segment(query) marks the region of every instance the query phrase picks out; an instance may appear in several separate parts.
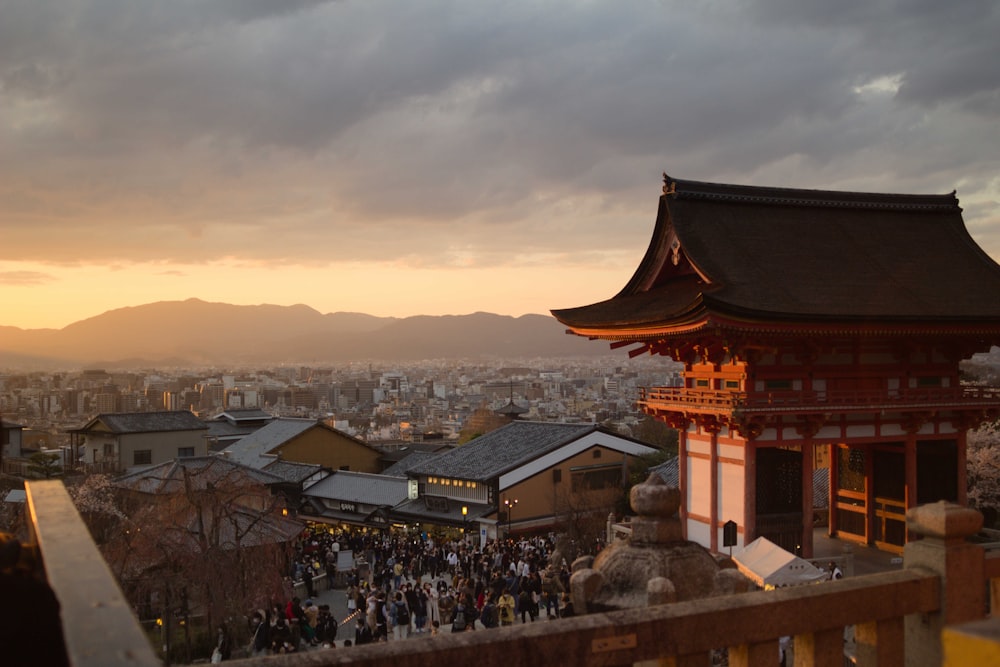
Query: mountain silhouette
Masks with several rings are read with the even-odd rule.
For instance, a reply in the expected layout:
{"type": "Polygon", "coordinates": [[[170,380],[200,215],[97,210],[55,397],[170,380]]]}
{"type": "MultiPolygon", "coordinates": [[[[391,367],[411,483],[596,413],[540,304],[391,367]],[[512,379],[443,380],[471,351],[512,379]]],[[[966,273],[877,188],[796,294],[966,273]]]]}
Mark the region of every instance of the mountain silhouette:
{"type": "Polygon", "coordinates": [[[183,301],[168,301],[112,310],[58,329],[24,329],[0,325],[0,367],[30,368],[115,367],[186,366],[342,362],[364,360],[407,361],[438,359],[564,357],[593,357],[610,353],[607,344],[567,335],[563,326],[550,316],[532,314],[514,317],[481,312],[465,315],[394,317],[379,317],[353,312],[321,313],[305,305],[282,306],[270,305],[241,306],[190,299],[183,301]]]}

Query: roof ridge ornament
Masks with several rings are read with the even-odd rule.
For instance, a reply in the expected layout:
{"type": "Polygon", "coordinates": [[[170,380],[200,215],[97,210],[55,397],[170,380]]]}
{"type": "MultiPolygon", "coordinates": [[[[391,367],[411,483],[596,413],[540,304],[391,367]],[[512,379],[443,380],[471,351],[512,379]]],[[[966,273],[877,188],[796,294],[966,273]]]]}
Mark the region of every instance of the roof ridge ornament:
{"type": "Polygon", "coordinates": [[[663,189],[662,191],[664,195],[671,195],[676,193],[676,182],[671,179],[665,171],[662,175],[664,182],[663,189]]]}

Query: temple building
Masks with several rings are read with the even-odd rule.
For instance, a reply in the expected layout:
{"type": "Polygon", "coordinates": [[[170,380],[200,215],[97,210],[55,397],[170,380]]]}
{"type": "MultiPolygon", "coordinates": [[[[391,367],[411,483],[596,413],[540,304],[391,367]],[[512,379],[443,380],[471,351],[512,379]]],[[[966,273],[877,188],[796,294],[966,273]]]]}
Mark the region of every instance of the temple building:
{"type": "Polygon", "coordinates": [[[716,551],[723,547],[725,523],[736,522],[738,548],[762,536],[800,555],[812,556],[814,469],[829,467],[829,534],[889,550],[900,550],[907,539],[905,509],[942,499],[966,502],[966,432],[1000,413],[1000,389],[962,385],[959,362],[1000,342],[1000,268],[968,235],[956,195],[875,194],[726,185],[673,179],[665,175],[652,242],[630,281],[615,297],[592,305],[552,311],[570,333],[611,342],[611,348],[630,347],[629,355],[659,354],[684,364],[684,387],[644,388],[639,399],[644,411],[678,429],[682,527],[686,537],[716,551]]]}

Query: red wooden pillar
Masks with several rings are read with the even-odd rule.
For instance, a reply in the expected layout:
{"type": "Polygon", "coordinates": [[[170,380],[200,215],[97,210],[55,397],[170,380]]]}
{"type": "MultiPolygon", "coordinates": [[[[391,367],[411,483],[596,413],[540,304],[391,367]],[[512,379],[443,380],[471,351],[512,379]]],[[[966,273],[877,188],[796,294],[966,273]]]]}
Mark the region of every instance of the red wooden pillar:
{"type": "MultiPolygon", "coordinates": [[[[917,505],[917,457],[916,432],[909,432],[904,443],[905,490],[905,504],[907,511],[917,505]]],[[[913,535],[908,529],[905,541],[909,542],[913,539],[913,535]]]]}
{"type": "Polygon", "coordinates": [[[802,465],[802,526],[801,555],[806,558],[811,558],[813,554],[813,508],[814,502],[813,475],[814,445],[811,440],[804,440],[801,447],[802,465]]]}
{"type": "Polygon", "coordinates": [[[838,512],[837,508],[839,481],[839,460],[840,444],[831,444],[830,448],[829,475],[828,530],[828,535],[834,538],[837,534],[838,512]]]}
{"type": "Polygon", "coordinates": [[[876,514],[875,503],[874,476],[874,448],[870,446],[864,446],[865,462],[865,495],[866,525],[865,544],[874,544],[876,514]]]}
{"type": "Polygon", "coordinates": [[[904,444],[905,478],[905,503],[907,509],[915,507],[917,503],[917,444],[915,431],[907,434],[904,444]]]}
{"type": "Polygon", "coordinates": [[[681,495],[682,501],[679,511],[679,517],[681,522],[682,536],[686,541],[688,533],[687,509],[690,501],[689,493],[688,466],[688,444],[687,437],[688,431],[686,425],[678,429],[678,470],[679,490],[681,495]]]}
{"type": "Polygon", "coordinates": [[[718,479],[718,469],[719,465],[718,450],[718,435],[719,429],[714,424],[710,430],[710,495],[710,506],[709,517],[711,533],[710,540],[710,550],[714,553],[719,551],[718,529],[719,525],[718,508],[718,494],[719,490],[718,479]]]}
{"type": "Polygon", "coordinates": [[[757,538],[756,521],[756,447],[752,441],[746,441],[744,448],[744,494],[743,541],[744,547],[757,538]]]}
{"type": "Polygon", "coordinates": [[[957,472],[957,503],[963,506],[968,506],[967,491],[967,434],[968,430],[963,428],[958,431],[956,440],[957,472]]]}

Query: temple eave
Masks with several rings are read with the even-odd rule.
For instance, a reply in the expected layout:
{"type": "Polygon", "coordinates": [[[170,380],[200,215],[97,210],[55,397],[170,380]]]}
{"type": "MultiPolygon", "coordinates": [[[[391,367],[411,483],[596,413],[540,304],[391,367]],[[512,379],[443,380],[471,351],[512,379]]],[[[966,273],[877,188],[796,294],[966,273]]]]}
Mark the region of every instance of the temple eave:
{"type": "Polygon", "coordinates": [[[696,320],[652,322],[606,325],[568,325],[567,333],[598,340],[645,343],[655,346],[657,342],[708,332],[719,336],[766,337],[787,335],[804,336],[853,336],[860,335],[878,337],[918,336],[956,336],[1000,339],[1000,323],[969,322],[944,320],[939,322],[917,321],[883,321],[861,320],[853,322],[842,320],[826,322],[814,321],[792,322],[787,320],[741,319],[713,315],[696,320]]]}

